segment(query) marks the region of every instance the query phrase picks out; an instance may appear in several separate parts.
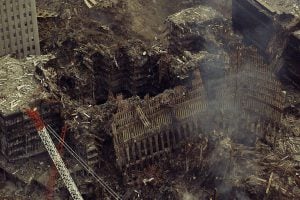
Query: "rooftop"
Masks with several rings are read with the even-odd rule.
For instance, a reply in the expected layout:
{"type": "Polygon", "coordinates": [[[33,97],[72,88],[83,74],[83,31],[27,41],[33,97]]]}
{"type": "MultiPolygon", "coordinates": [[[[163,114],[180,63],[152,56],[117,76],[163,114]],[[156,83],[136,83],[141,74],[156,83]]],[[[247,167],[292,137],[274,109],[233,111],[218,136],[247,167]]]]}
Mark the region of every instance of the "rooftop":
{"type": "Polygon", "coordinates": [[[34,75],[35,68],[34,61],[29,59],[25,60],[19,60],[12,58],[9,55],[4,57],[0,57],[0,111],[5,114],[10,114],[18,111],[21,109],[26,107],[36,99],[40,99],[47,96],[47,93],[43,92],[41,88],[39,83],[35,80],[34,75]]]}
{"type": "Polygon", "coordinates": [[[48,163],[40,161],[28,159],[26,162],[22,163],[12,163],[6,162],[4,158],[0,155],[0,168],[5,170],[5,171],[21,181],[27,184],[31,184],[29,183],[34,180],[41,184],[42,185],[46,186],[48,181],[48,177],[49,167],[50,167],[48,163]]]}
{"type": "Polygon", "coordinates": [[[189,8],[181,11],[168,17],[168,20],[171,21],[176,24],[181,25],[179,24],[191,23],[195,23],[195,22],[199,23],[208,21],[212,20],[216,18],[222,17],[220,13],[219,13],[214,9],[210,7],[204,6],[196,6],[198,7],[189,8]]]}
{"type": "Polygon", "coordinates": [[[271,0],[273,1],[267,0],[255,0],[259,3],[265,7],[272,12],[279,14],[291,14],[297,17],[300,17],[300,4],[299,0],[271,0]]]}

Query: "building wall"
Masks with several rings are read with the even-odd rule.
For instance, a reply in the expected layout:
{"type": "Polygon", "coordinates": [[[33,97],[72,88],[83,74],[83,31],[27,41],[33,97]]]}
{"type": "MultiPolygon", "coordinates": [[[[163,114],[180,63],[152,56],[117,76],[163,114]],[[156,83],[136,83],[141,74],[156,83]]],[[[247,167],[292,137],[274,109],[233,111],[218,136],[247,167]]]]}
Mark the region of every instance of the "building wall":
{"type": "Polygon", "coordinates": [[[98,94],[101,94],[111,92],[114,94],[123,94],[126,96],[139,95],[144,96],[147,92],[155,90],[155,87],[153,83],[157,82],[152,75],[153,68],[146,64],[139,66],[132,64],[123,65],[119,68],[115,67],[110,68],[104,65],[98,65],[96,73],[96,83],[99,87],[97,88],[98,94]]]}
{"type": "MultiPolygon", "coordinates": [[[[1,146],[1,150],[3,154],[7,157],[9,161],[14,161],[20,159],[29,157],[45,152],[45,149],[33,123],[31,119],[29,119],[27,115],[21,112],[11,114],[7,115],[0,114],[0,128],[1,146]]],[[[58,132],[60,132],[61,125],[60,110],[60,104],[54,104],[50,106],[46,104],[41,104],[39,108],[42,117],[46,124],[50,125],[58,132]]]]}
{"type": "Polygon", "coordinates": [[[137,111],[135,103],[132,102],[119,106],[119,111],[114,117],[113,127],[112,125],[115,151],[119,168],[123,170],[138,165],[143,165],[143,163],[171,152],[183,141],[194,132],[197,132],[206,126],[200,122],[205,122],[203,115],[210,113],[214,113],[218,115],[218,109],[222,111],[225,115],[219,125],[215,123],[215,127],[222,128],[229,126],[236,126],[235,131],[240,130],[241,127],[258,134],[263,132],[259,128],[261,123],[265,121],[270,121],[280,123],[282,118],[285,99],[285,95],[282,91],[281,85],[274,75],[272,67],[266,63],[264,57],[260,55],[256,48],[238,45],[231,48],[231,67],[225,78],[216,102],[208,102],[200,74],[192,83],[192,87],[183,89],[177,88],[172,95],[168,94],[164,94],[145,101],[139,105],[151,124],[151,127],[146,127],[137,111]],[[229,124],[226,125],[226,117],[229,117],[229,124]],[[231,121],[238,122],[234,125],[231,121]],[[245,117],[240,116],[244,113],[245,117]]]}
{"type": "Polygon", "coordinates": [[[243,110],[254,116],[261,117],[265,119],[280,122],[283,114],[285,99],[285,94],[282,90],[282,85],[276,77],[272,66],[267,64],[263,56],[261,56],[258,50],[252,46],[247,47],[242,45],[239,45],[232,49],[232,53],[231,64],[232,68],[229,76],[231,80],[229,88],[233,88],[232,92],[234,93],[236,105],[239,110],[243,110]]]}
{"type": "Polygon", "coordinates": [[[39,39],[37,22],[36,9],[36,5],[35,0],[2,0],[0,3],[0,21],[1,19],[0,28],[0,56],[8,54],[13,54],[20,58],[25,57],[29,55],[40,55],[40,50],[39,39]]]}
{"type": "Polygon", "coordinates": [[[259,4],[254,0],[233,0],[232,5],[232,14],[233,24],[234,28],[244,36],[245,41],[258,47],[261,52],[266,52],[269,43],[273,37],[275,37],[278,32],[277,27],[272,20],[272,13],[259,4]]]}
{"type": "Polygon", "coordinates": [[[192,87],[190,88],[179,87],[174,89],[173,93],[163,93],[162,96],[158,96],[146,101],[141,105],[130,104],[127,106],[121,104],[119,112],[114,117],[114,121],[112,125],[113,133],[114,146],[116,154],[118,167],[122,169],[133,167],[137,165],[142,165],[146,162],[153,159],[172,152],[180,143],[186,139],[200,128],[200,121],[199,121],[201,114],[205,113],[207,106],[206,94],[202,84],[200,75],[197,71],[193,74],[196,80],[192,81],[192,87]],[[145,126],[145,124],[139,115],[137,109],[138,105],[140,107],[150,124],[149,126],[145,126]]]}
{"type": "Polygon", "coordinates": [[[299,69],[300,63],[300,30],[297,31],[290,35],[287,47],[285,50],[284,54],[285,62],[285,68],[287,76],[290,82],[300,88],[300,67],[299,69]]]}

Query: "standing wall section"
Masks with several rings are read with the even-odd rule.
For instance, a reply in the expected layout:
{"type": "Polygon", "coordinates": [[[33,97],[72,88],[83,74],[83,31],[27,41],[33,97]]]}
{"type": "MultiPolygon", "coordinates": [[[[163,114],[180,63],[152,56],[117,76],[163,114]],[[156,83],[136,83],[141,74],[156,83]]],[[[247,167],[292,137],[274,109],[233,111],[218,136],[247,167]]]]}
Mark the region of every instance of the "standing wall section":
{"type": "MultiPolygon", "coordinates": [[[[27,115],[21,112],[17,112],[10,114],[6,115],[0,114],[1,124],[0,123],[1,137],[1,150],[3,154],[7,157],[9,161],[15,161],[21,159],[26,158],[45,152],[45,149],[37,132],[33,122],[27,115]]],[[[46,124],[51,125],[55,131],[60,132],[61,125],[60,110],[60,104],[56,103],[54,104],[42,104],[39,106],[39,110],[46,124]]]]}
{"type": "Polygon", "coordinates": [[[170,93],[165,93],[161,96],[157,96],[151,99],[140,102],[135,105],[131,103],[128,107],[124,105],[119,107],[119,112],[115,114],[112,126],[114,145],[117,160],[117,164],[120,170],[124,170],[142,165],[153,160],[159,160],[159,158],[165,156],[174,150],[184,141],[192,135],[192,133],[197,133],[201,126],[201,117],[205,112],[207,108],[207,99],[199,71],[195,71],[194,74],[195,80],[192,81],[192,86],[188,88],[182,87],[177,87],[170,93]],[[140,119],[136,108],[139,106],[147,119],[149,120],[150,126],[146,127],[140,119]]]}

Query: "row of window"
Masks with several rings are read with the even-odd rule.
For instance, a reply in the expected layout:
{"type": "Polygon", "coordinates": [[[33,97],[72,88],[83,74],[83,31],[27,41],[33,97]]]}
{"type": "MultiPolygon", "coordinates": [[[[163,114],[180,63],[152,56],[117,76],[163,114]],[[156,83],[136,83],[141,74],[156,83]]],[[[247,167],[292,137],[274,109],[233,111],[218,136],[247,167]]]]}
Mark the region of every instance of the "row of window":
{"type": "MultiPolygon", "coordinates": [[[[23,18],[32,17],[32,13],[31,11],[27,13],[25,12],[21,12],[23,13],[13,15],[9,17],[7,16],[4,15],[6,14],[0,14],[3,16],[1,17],[5,17],[3,20],[3,18],[2,19],[2,23],[4,19],[5,25],[6,24],[9,23],[9,18],[10,19],[11,19],[10,21],[13,21],[18,20],[19,21],[23,18]]],[[[13,23],[15,22],[11,22],[13,23]]]]}
{"type": "Polygon", "coordinates": [[[0,5],[0,40],[1,45],[0,48],[0,55],[8,53],[17,53],[19,57],[27,56],[29,54],[39,54],[39,47],[34,45],[34,41],[38,40],[38,36],[34,34],[37,28],[36,23],[36,18],[32,18],[36,8],[31,6],[35,4],[34,0],[15,0],[13,1],[3,1],[0,5]]]}
{"type": "Polygon", "coordinates": [[[20,7],[22,9],[26,9],[26,5],[29,5],[27,6],[31,7],[31,1],[33,0],[24,0],[22,1],[18,0],[14,0],[6,1],[8,0],[4,1],[3,0],[1,7],[2,7],[4,12],[6,12],[8,8],[9,9],[13,12],[13,7],[14,5],[16,10],[17,8],[19,11],[20,7]]]}
{"type": "MultiPolygon", "coordinates": [[[[26,20],[24,24],[21,24],[21,22],[19,20],[16,22],[15,21],[12,22],[12,26],[11,28],[9,23],[0,24],[0,28],[1,32],[8,31],[10,31],[9,28],[16,30],[14,29],[21,29],[22,27],[22,25],[26,28],[29,26],[29,28],[32,27],[33,23],[32,19],[28,20],[26,20]],[[16,24],[16,23],[17,23],[17,27],[16,24]]],[[[28,34],[28,29],[27,32],[28,34]]],[[[21,35],[21,30],[20,33],[21,35]]],[[[26,29],[24,30],[26,31],[26,29]]]]}

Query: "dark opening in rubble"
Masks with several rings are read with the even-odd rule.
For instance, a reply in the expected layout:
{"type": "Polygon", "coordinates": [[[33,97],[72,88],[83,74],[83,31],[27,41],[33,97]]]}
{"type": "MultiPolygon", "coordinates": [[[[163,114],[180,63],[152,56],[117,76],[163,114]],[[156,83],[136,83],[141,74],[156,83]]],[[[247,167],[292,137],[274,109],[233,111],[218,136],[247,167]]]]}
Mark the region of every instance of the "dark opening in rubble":
{"type": "Polygon", "coordinates": [[[75,82],[74,78],[66,76],[62,76],[58,82],[58,84],[64,92],[65,91],[71,91],[75,89],[75,82]]]}

